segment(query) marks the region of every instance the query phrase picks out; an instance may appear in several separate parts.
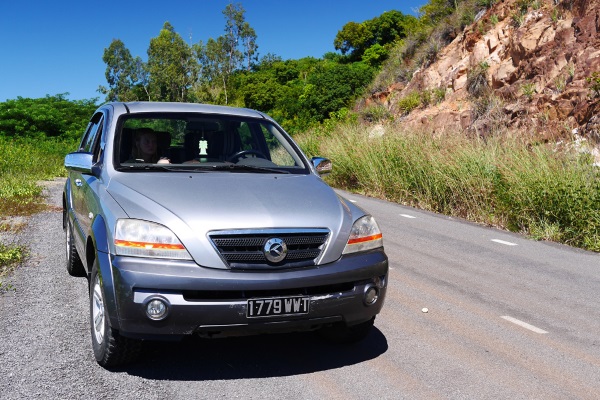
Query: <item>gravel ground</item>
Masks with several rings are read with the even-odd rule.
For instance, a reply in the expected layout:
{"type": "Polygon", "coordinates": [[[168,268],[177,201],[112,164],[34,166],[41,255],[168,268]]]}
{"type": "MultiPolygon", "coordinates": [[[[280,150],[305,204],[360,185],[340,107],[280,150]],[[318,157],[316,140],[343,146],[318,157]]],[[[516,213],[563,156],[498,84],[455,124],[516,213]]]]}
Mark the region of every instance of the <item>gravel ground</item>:
{"type": "Polygon", "coordinates": [[[87,280],[69,277],[66,271],[60,202],[64,179],[44,183],[50,211],[34,215],[29,220],[26,227],[14,241],[28,245],[30,249],[29,259],[7,280],[14,288],[0,295],[0,396],[4,400],[38,398],[50,399],[131,398],[150,399],[167,397],[160,389],[157,382],[139,377],[132,377],[122,372],[110,372],[98,366],[93,357],[88,321],[87,280]]]}

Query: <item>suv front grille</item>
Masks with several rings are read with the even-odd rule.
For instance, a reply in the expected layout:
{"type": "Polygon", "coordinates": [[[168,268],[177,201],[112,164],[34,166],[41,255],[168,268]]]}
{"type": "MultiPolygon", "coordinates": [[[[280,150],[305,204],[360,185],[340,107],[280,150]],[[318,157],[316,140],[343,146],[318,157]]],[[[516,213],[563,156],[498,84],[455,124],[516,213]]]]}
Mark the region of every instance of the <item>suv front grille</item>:
{"type": "Polygon", "coordinates": [[[232,269],[263,269],[294,268],[315,265],[315,261],[320,255],[329,236],[328,229],[292,230],[280,230],[238,231],[222,231],[210,233],[209,238],[221,256],[232,269]],[[280,239],[287,249],[287,253],[281,261],[275,262],[268,259],[266,255],[265,246],[270,239],[280,239]]]}

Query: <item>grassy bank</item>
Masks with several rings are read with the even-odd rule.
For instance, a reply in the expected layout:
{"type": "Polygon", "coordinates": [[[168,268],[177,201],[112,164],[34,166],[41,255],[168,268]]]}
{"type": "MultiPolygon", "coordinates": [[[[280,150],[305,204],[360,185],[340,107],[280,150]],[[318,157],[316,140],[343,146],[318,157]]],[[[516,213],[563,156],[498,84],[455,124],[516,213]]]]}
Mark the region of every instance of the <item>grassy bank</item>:
{"type": "Polygon", "coordinates": [[[52,179],[58,176],[65,176],[65,171],[63,166],[64,158],[67,152],[76,147],[73,142],[56,139],[16,139],[0,137],[0,197],[0,217],[11,215],[27,215],[39,211],[43,204],[40,200],[42,188],[36,184],[41,180],[52,179]]]}
{"type": "MultiPolygon", "coordinates": [[[[52,179],[58,176],[65,176],[65,171],[63,167],[64,155],[76,146],[74,142],[55,139],[16,139],[0,137],[0,233],[7,235],[17,234],[23,225],[12,223],[8,216],[25,216],[41,211],[46,207],[42,195],[42,188],[36,183],[42,180],[52,179]]],[[[0,289],[3,288],[2,281],[9,271],[25,257],[26,251],[25,247],[0,242],[0,289]]]]}
{"type": "Polygon", "coordinates": [[[333,172],[327,179],[333,186],[436,212],[454,216],[523,233],[537,239],[550,240],[600,252],[600,170],[591,165],[589,157],[575,151],[544,144],[536,145],[526,144],[516,139],[496,138],[486,140],[470,139],[461,134],[438,136],[408,132],[398,127],[387,127],[383,136],[370,138],[367,129],[356,124],[347,124],[336,128],[331,134],[297,136],[298,143],[312,155],[320,154],[330,158],[334,164],[333,172]]]}

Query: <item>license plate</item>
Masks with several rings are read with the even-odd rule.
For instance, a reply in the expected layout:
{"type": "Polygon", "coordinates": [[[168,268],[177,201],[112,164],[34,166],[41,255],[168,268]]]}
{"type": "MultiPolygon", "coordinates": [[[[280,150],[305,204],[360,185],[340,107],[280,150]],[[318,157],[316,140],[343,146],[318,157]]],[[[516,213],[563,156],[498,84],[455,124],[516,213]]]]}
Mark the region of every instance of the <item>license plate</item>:
{"type": "Polygon", "coordinates": [[[307,314],[309,311],[310,298],[303,296],[295,296],[291,297],[272,298],[254,299],[247,300],[247,317],[251,318],[256,317],[277,316],[284,315],[307,314]]]}

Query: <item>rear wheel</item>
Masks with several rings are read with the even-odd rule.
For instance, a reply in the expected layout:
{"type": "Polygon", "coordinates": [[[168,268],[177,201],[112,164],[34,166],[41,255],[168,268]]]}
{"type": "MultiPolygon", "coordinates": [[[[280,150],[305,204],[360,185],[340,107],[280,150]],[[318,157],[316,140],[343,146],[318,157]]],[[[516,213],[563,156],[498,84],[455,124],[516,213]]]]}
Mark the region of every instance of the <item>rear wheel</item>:
{"type": "Polygon", "coordinates": [[[139,356],[141,348],[141,341],[127,338],[119,335],[118,331],[111,328],[110,323],[110,319],[105,306],[105,302],[104,289],[101,276],[98,271],[97,262],[95,260],[90,281],[90,323],[93,352],[98,363],[105,368],[118,366],[135,361],[139,356]]]}
{"type": "Polygon", "coordinates": [[[87,275],[85,269],[77,251],[74,245],[73,234],[72,227],[65,213],[64,217],[65,219],[64,225],[65,227],[66,258],[67,272],[72,276],[79,277],[83,277],[87,275]]]}
{"type": "Polygon", "coordinates": [[[365,339],[371,330],[374,324],[375,316],[373,318],[363,323],[350,326],[348,326],[342,323],[321,328],[318,332],[321,337],[330,342],[345,344],[353,344],[365,339]]]}

